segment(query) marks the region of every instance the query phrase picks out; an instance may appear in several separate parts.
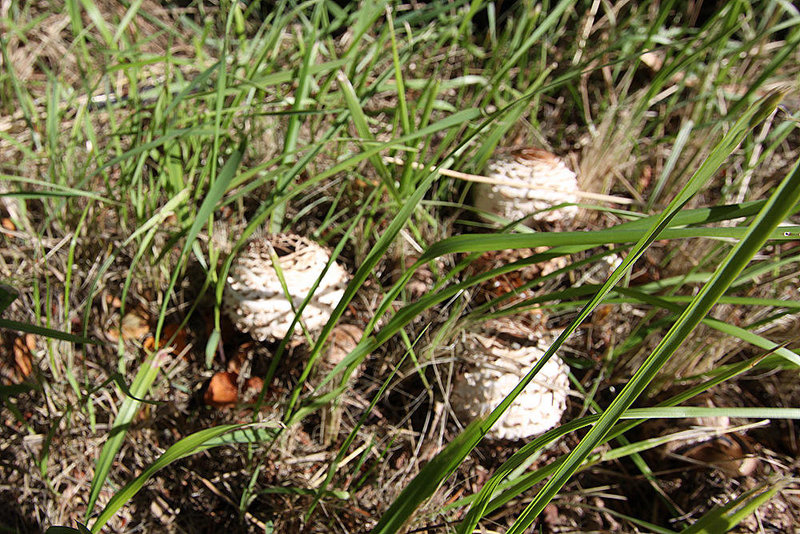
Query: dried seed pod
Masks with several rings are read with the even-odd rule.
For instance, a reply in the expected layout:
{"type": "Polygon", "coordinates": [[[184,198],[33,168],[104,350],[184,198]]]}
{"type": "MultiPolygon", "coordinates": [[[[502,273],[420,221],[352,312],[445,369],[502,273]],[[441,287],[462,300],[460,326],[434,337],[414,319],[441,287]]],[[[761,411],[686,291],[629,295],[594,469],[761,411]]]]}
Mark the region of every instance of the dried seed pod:
{"type": "Polygon", "coordinates": [[[578,213],[578,207],[574,205],[548,211],[541,211],[563,203],[575,203],[579,200],[575,193],[579,190],[575,173],[568,168],[560,158],[544,150],[532,148],[525,148],[490,161],[485,174],[497,182],[493,184],[478,183],[475,192],[475,205],[478,209],[498,215],[509,220],[523,220],[529,218],[537,222],[569,224],[578,213]]]}
{"type": "MultiPolygon", "coordinates": [[[[223,309],[239,330],[249,333],[258,340],[281,339],[287,332],[295,316],[295,311],[311,290],[312,286],[322,273],[330,257],[327,250],[307,238],[291,234],[276,234],[251,240],[242,251],[231,267],[223,299],[223,309]],[[278,265],[286,284],[291,301],[286,297],[272,257],[278,257],[278,265]]],[[[302,320],[308,330],[315,331],[321,328],[330,317],[331,313],[343,294],[348,278],[346,271],[334,262],[323,277],[313,297],[303,311],[302,320]]],[[[298,323],[293,333],[298,334],[302,331],[298,323]]]]}
{"type": "MultiPolygon", "coordinates": [[[[539,346],[524,346],[499,339],[475,335],[461,347],[463,356],[468,359],[467,369],[454,382],[450,403],[458,417],[465,422],[487,415],[507,396],[520,380],[539,360],[545,351],[539,346]]],[[[491,438],[515,440],[541,434],[559,423],[566,406],[566,401],[569,387],[568,368],[558,357],[553,356],[486,435],[491,438]]]]}

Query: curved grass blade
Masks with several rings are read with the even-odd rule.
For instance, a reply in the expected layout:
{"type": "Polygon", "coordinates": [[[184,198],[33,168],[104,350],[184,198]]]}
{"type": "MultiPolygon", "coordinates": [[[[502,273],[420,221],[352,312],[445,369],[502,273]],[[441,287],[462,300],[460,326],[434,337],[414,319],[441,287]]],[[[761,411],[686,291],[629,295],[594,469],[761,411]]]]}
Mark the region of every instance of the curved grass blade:
{"type": "Polygon", "coordinates": [[[121,446],[128,428],[142,403],[139,399],[144,398],[152,385],[158,373],[163,357],[160,353],[156,353],[145,361],[140,368],[129,389],[130,396],[126,396],[117,414],[112,427],[109,432],[109,437],[103,447],[96,463],[94,476],[92,480],[86,514],[87,519],[89,517],[107,477],[115,457],[121,446]]]}
{"type": "MultiPolygon", "coordinates": [[[[614,271],[609,279],[585,307],[574,321],[554,342],[539,361],[514,389],[485,420],[483,430],[479,424],[471,425],[432,460],[420,472],[402,492],[372,530],[373,534],[395,532],[412,517],[412,513],[459,464],[480,441],[486,432],[498,419],[562,344],[590,314],[645,250],[668,227],[671,220],[716,171],[755,123],[755,117],[764,118],[772,112],[777,102],[766,100],[759,106],[753,106],[725,135],[700,167],[695,175],[650,228],[645,231],[623,263],[614,271]],[[443,461],[437,461],[440,454],[443,461]]],[[[579,456],[574,456],[572,462],[564,464],[551,481],[547,494],[540,492],[541,496],[535,501],[537,508],[529,521],[523,517],[519,525],[524,525],[517,532],[525,528],[566,481],[594,446],[594,444],[579,456]]],[[[467,532],[476,524],[480,514],[471,510],[463,524],[462,532],[467,532]]],[[[593,437],[596,443],[611,429],[613,423],[600,428],[599,423],[590,432],[598,428],[593,437]]],[[[615,422],[631,404],[626,404],[613,418],[615,422]]],[[[606,417],[605,422],[611,421],[611,417],[606,417]]],[[[507,236],[496,236],[499,240],[507,236]]]]}
{"type": "Polygon", "coordinates": [[[771,483],[766,483],[746,492],[739,497],[722,506],[713,509],[691,526],[683,530],[680,534],[713,534],[730,531],[744,519],[754,513],[757,508],[768,501],[777,493],[790,484],[791,480],[778,480],[771,483]]]}
{"type": "MultiPolygon", "coordinates": [[[[417,208],[420,201],[438,176],[436,172],[432,172],[406,200],[404,205],[399,211],[362,263],[345,290],[343,295],[320,334],[314,346],[308,359],[314,361],[318,358],[324,343],[338,320],[345,311],[347,306],[366,280],[370,276],[375,265],[381,260],[388,249],[395,241],[397,235],[417,208]]],[[[287,411],[287,423],[292,411],[297,399],[296,393],[290,401],[287,411]]],[[[371,324],[381,315],[377,313],[371,324]]],[[[366,331],[370,330],[372,326],[368,326],[366,331]]]]}
{"type": "MultiPolygon", "coordinates": [[[[625,244],[635,242],[641,237],[643,232],[636,228],[624,228],[620,225],[609,229],[590,232],[562,232],[522,234],[463,234],[442,240],[429,247],[424,254],[420,256],[420,261],[427,261],[446,254],[469,252],[485,252],[499,250],[522,248],[533,248],[543,246],[584,246],[588,247],[606,244],[625,244]]],[[[667,228],[660,230],[659,239],[713,238],[718,239],[741,239],[747,232],[747,227],[690,227],[686,228],[667,228]]],[[[781,226],[764,235],[767,240],[787,241],[796,239],[796,235],[800,232],[800,226],[781,226]]]]}
{"type": "MultiPolygon", "coordinates": [[[[800,165],[796,164],[790,175],[784,180],[752,223],[746,236],[733,249],[721,265],[713,279],[703,288],[639,369],[597,422],[523,512],[508,532],[512,534],[519,534],[529,527],[546,505],[569,479],[586,457],[611,429],[622,414],[641,394],[660,369],[675,352],[683,341],[695,328],[764,244],[769,236],[792,210],[800,198],[800,165]]],[[[668,213],[683,205],[713,173],[716,168],[723,160],[723,151],[731,152],[739,142],[733,143],[733,138],[742,137],[756,122],[757,117],[766,115],[777,102],[772,94],[761,102],[760,106],[751,108],[733,127],[670,206],[668,213]],[[710,161],[717,161],[717,166],[706,165],[710,161]]]]}
{"type": "Polygon", "coordinates": [[[233,178],[243,156],[246,144],[242,142],[236,150],[234,150],[221,170],[210,188],[199,209],[192,225],[187,233],[184,245],[181,251],[179,263],[174,269],[161,306],[155,333],[155,342],[158,343],[166,314],[166,309],[169,304],[172,291],[182,270],[182,266],[200,231],[209,220],[215,208],[227,190],[228,186],[233,178]]]}
{"type": "Polygon", "coordinates": [[[113,496],[92,525],[91,532],[96,534],[118,510],[135,495],[152,476],[159,470],[175,461],[205,449],[209,441],[216,439],[227,433],[240,429],[246,425],[238,424],[230,424],[202,430],[181,439],[170,447],[152,464],[113,496]]]}
{"type": "MultiPolygon", "coordinates": [[[[165,144],[172,139],[181,138],[187,138],[191,136],[203,137],[214,135],[214,129],[195,127],[171,130],[164,135],[146,143],[139,144],[127,151],[109,160],[87,176],[88,179],[117,164],[133,157],[147,152],[154,148],[158,147],[165,144]]],[[[102,201],[102,198],[97,199],[102,201]]]]}
{"type": "Polygon", "coordinates": [[[25,191],[21,190],[14,192],[5,192],[1,195],[6,197],[20,196],[33,198],[46,196],[63,197],[81,197],[94,200],[117,207],[122,206],[121,202],[109,199],[102,196],[95,192],[84,190],[42,180],[18,176],[4,174],[0,174],[0,179],[9,182],[18,182],[43,187],[49,188],[49,190],[43,191],[25,191]]]}
{"type": "MultiPolygon", "coordinates": [[[[745,329],[722,321],[710,318],[704,318],[701,322],[706,325],[719,331],[738,338],[744,341],[760,348],[773,351],[795,365],[800,367],[800,355],[793,351],[745,329]]],[[[674,304],[662,298],[637,291],[633,289],[623,288],[616,289],[620,294],[627,295],[632,295],[638,302],[643,302],[669,310],[678,315],[683,309],[680,305],[674,304]]]]}
{"type": "MultiPolygon", "coordinates": [[[[189,190],[188,188],[181,191],[172,198],[156,213],[140,226],[114,251],[109,256],[103,263],[99,269],[87,291],[87,301],[82,328],[85,335],[88,330],[89,319],[92,317],[91,310],[91,306],[96,288],[105,273],[115,260],[121,250],[144,232],[149,232],[131,264],[130,271],[132,271],[134,266],[145,252],[146,247],[155,231],[161,223],[181,205],[189,197],[189,190]]],[[[123,306],[125,301],[123,297],[123,306]]]]}
{"type": "MultiPolygon", "coordinates": [[[[236,254],[239,249],[255,230],[270,214],[275,205],[290,200],[312,186],[327,178],[346,171],[352,167],[390,147],[403,144],[440,131],[449,129],[458,125],[475,119],[481,116],[480,110],[472,108],[458,112],[415,132],[366,149],[354,155],[326,170],[316,174],[311,178],[296,186],[289,191],[277,190],[270,205],[269,201],[260,207],[253,216],[221,268],[215,294],[218,302],[221,302],[225,279],[236,254]]],[[[322,150],[322,145],[317,145],[314,149],[296,163],[292,170],[287,172],[292,176],[296,176],[318,152],[322,150]]],[[[348,115],[344,114],[339,121],[343,125],[344,118],[348,115]]],[[[331,131],[338,131],[338,127],[331,131]]],[[[289,184],[287,180],[284,187],[289,184]]]]}
{"type": "MultiPolygon", "coordinates": [[[[686,390],[661,403],[656,407],[670,407],[687,401],[707,391],[721,383],[750,370],[762,360],[768,357],[768,353],[733,365],[715,374],[713,378],[686,390]]],[[[535,472],[527,474],[511,485],[500,495],[491,499],[485,509],[485,513],[491,513],[547,477],[566,459],[565,455],[554,462],[535,472]]],[[[474,497],[481,499],[491,498],[495,488],[499,488],[506,476],[524,462],[530,455],[535,454],[542,445],[535,440],[527,444],[494,473],[482,490],[476,495],[460,499],[465,503],[475,501],[474,497]]],[[[642,420],[619,424],[603,439],[602,443],[608,442],[639,424],[642,420]]],[[[571,421],[551,431],[556,432],[567,426],[577,422],[590,421],[581,426],[587,426],[598,419],[600,415],[593,415],[575,421],[571,421]]],[[[620,419],[625,419],[627,415],[623,415],[620,419]]],[[[629,414],[632,410],[628,410],[625,414],[629,414]]],[[[456,507],[458,501],[451,506],[456,507]]]]}

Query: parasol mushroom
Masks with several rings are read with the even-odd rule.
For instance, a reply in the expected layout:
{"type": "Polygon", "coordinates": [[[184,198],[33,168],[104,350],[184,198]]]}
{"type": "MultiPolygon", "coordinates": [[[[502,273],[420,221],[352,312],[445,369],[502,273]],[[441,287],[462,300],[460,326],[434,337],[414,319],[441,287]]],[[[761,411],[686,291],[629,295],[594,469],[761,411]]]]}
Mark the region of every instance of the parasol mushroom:
{"type": "MultiPolygon", "coordinates": [[[[231,266],[223,298],[223,309],[238,329],[261,341],[282,339],[288,332],[297,310],[323,272],[330,259],[329,251],[307,238],[292,234],[276,234],[250,240],[231,266]],[[277,271],[280,271],[291,299],[287,297],[277,271]],[[277,266],[272,262],[277,258],[277,266]]],[[[342,297],[348,278],[347,272],[334,261],[323,276],[313,296],[301,314],[302,322],[309,331],[318,331],[328,321],[335,306],[342,297]]],[[[302,332],[299,322],[294,329],[294,335],[302,332]]]]}
{"type": "Polygon", "coordinates": [[[579,189],[575,173],[566,166],[561,158],[544,150],[533,148],[525,148],[489,161],[486,174],[493,183],[478,183],[475,190],[475,207],[513,221],[531,219],[537,222],[569,224],[577,215],[579,209],[575,204],[550,211],[553,206],[565,203],[576,203],[579,199],[579,189]]]}
{"type": "MultiPolygon", "coordinates": [[[[450,403],[458,417],[465,423],[487,415],[506,397],[522,378],[539,360],[545,351],[538,344],[526,346],[507,342],[499,336],[490,338],[473,334],[467,343],[461,346],[461,356],[468,360],[467,368],[454,382],[450,403]]],[[[558,424],[565,409],[569,386],[567,366],[556,356],[552,356],[514,402],[489,431],[486,436],[493,439],[522,439],[543,433],[558,424]]]]}

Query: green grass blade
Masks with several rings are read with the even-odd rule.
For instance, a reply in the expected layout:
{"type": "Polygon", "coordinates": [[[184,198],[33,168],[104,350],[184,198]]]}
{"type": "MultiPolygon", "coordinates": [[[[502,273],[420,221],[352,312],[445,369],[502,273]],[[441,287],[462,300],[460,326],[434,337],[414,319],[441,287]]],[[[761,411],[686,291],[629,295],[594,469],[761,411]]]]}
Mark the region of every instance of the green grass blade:
{"type": "MultiPolygon", "coordinates": [[[[496,488],[500,488],[502,481],[531,455],[536,453],[543,446],[569,431],[588,426],[598,420],[601,415],[594,415],[567,422],[526,444],[499,468],[477,495],[464,498],[450,505],[455,508],[460,503],[467,504],[476,500],[485,501],[490,498],[496,488]]],[[[658,407],[671,407],[687,401],[734,377],[750,370],[768,355],[762,355],[731,366],[716,373],[714,377],[694,387],[688,389],[664,401],[658,407]]],[[[504,505],[546,478],[561,464],[566,457],[561,457],[553,463],[520,478],[517,482],[507,485],[508,487],[502,494],[494,498],[487,504],[481,502],[480,506],[485,506],[485,512],[489,513],[504,505]]],[[[623,434],[641,421],[620,424],[603,438],[603,444],[623,434]]],[[[627,410],[620,419],[625,419],[634,410],[627,410]]]]}
{"type": "Polygon", "coordinates": [[[189,127],[191,128],[176,129],[168,132],[162,136],[146,143],[141,143],[119,155],[114,157],[102,165],[88,176],[92,177],[115,165],[139,155],[146,153],[152,149],[159,147],[174,139],[192,136],[204,137],[214,135],[214,130],[206,127],[189,127]]]}
{"type": "MultiPolygon", "coordinates": [[[[710,318],[704,318],[702,323],[724,333],[738,338],[746,342],[763,349],[773,351],[795,365],[800,367],[800,355],[791,350],[743,328],[710,318]]],[[[684,308],[667,300],[632,289],[624,288],[617,288],[618,293],[625,295],[634,295],[636,300],[667,309],[678,315],[684,308]]],[[[787,304],[786,302],[778,301],[771,305],[787,304]]],[[[719,302],[730,300],[721,298],[719,302]]]]}
{"type": "MultiPolygon", "coordinates": [[[[373,534],[393,532],[400,528],[411,516],[410,510],[416,509],[455,468],[477,444],[491,425],[495,423],[524,388],[535,376],[566,339],[586,318],[622,277],[632,264],[661,233],[680,209],[717,169],[750,129],[753,118],[767,116],[775,107],[768,108],[771,102],[759,107],[751,108],[746,115],[735,124],[714,150],[698,171],[693,179],[651,227],[641,238],[628,256],[573,322],[555,341],[533,368],[491,414],[485,420],[481,425],[471,425],[439,454],[445,459],[437,463],[436,458],[426,465],[396,499],[373,530],[373,534]]],[[[569,465],[569,475],[564,477],[565,468],[561,470],[563,481],[558,479],[558,489],[591,451],[590,447],[580,459],[569,465]]],[[[466,518],[464,531],[469,531],[469,526],[477,524],[479,513],[471,514],[466,518]]],[[[420,261],[427,260],[436,255],[429,250],[421,256],[420,261]]],[[[542,508],[557,490],[541,498],[542,508]]],[[[623,413],[623,409],[616,414],[615,421],[623,413]]],[[[495,236],[502,240],[508,236],[495,236]]],[[[604,435],[612,425],[602,431],[604,435]]]]}
{"type": "Polygon", "coordinates": [[[99,340],[73,334],[49,328],[23,322],[0,318],[0,328],[4,328],[21,332],[24,332],[78,344],[104,344],[104,342],[99,340]]]}
{"type": "Polygon", "coordinates": [[[105,44],[111,49],[115,49],[114,39],[97,5],[91,0],[80,0],[88,16],[100,33],[105,41],[105,44]]]}
{"type": "Polygon", "coordinates": [[[231,424],[198,431],[180,440],[167,449],[155,462],[145,469],[142,473],[120,490],[115,493],[92,525],[91,532],[97,533],[118,510],[135,495],[152,476],[159,470],[175,461],[203,450],[205,445],[210,441],[232,431],[242,428],[242,424],[231,424]]]}
{"type": "MultiPolygon", "coordinates": [[[[337,73],[337,80],[351,115],[356,131],[363,141],[373,141],[373,137],[369,129],[368,121],[361,104],[350,81],[342,70],[337,73]]],[[[391,174],[380,156],[376,153],[370,157],[369,161],[374,167],[383,181],[386,188],[395,198],[400,198],[393,185],[391,174]]]]}
{"type": "Polygon", "coordinates": [[[141,6],[144,0],[134,0],[130,5],[122,19],[117,26],[112,39],[112,43],[118,43],[121,37],[132,20],[133,20],[141,6]]]}
{"type": "Polygon", "coordinates": [[[0,313],[6,310],[18,297],[17,291],[9,286],[4,285],[0,283],[0,313]]]}
{"type": "Polygon", "coordinates": [[[32,191],[6,192],[1,196],[28,195],[34,196],[38,193],[43,196],[49,194],[52,196],[60,196],[69,197],[67,196],[82,197],[92,199],[115,206],[121,206],[122,203],[104,197],[96,193],[46,181],[20,176],[0,174],[0,179],[11,182],[19,182],[53,189],[53,191],[32,191]]]}
{"type": "MultiPolygon", "coordinates": [[[[187,234],[183,248],[181,252],[179,266],[186,258],[203,226],[207,223],[217,205],[222,198],[235,174],[244,153],[245,146],[243,142],[229,157],[204,199],[198,211],[195,219],[187,234]]],[[[156,328],[155,337],[156,343],[158,343],[170,300],[170,296],[182,269],[179,267],[175,267],[163,300],[156,328]]]]}
{"type": "Polygon", "coordinates": [[[163,357],[157,353],[145,361],[140,368],[130,387],[130,391],[133,396],[126,396],[119,410],[109,433],[109,437],[102,449],[95,466],[94,476],[92,480],[86,514],[87,519],[91,514],[100,492],[106,480],[115,457],[121,446],[128,428],[142,403],[136,398],[144,398],[152,385],[158,373],[163,357]]]}
{"type": "Polygon", "coordinates": [[[684,418],[715,417],[729,416],[734,418],[753,419],[789,419],[794,420],[800,418],[800,408],[743,407],[688,407],[677,406],[671,407],[636,408],[626,410],[620,419],[642,419],[665,418],[669,419],[684,418]]]}
{"type": "MultiPolygon", "coordinates": [[[[588,433],[520,516],[510,530],[508,534],[519,534],[529,527],[541,511],[572,475],[581,463],[608,432],[624,412],[639,396],[661,368],[689,334],[699,323],[766,241],[766,237],[774,231],[800,199],[800,166],[796,165],[792,172],[782,183],[750,226],[748,233],[734,248],[721,265],[715,276],[699,293],[641,367],[588,433]]],[[[718,166],[724,160],[723,153],[731,151],[739,143],[727,138],[743,136],[748,128],[755,125],[755,119],[776,102],[770,97],[759,108],[753,107],[736,124],[712,153],[707,161],[716,161],[718,166]]],[[[668,208],[668,213],[682,206],[692,193],[714,173],[716,167],[704,163],[689,183],[668,208]]]]}
{"type": "MultiPolygon", "coordinates": [[[[297,81],[298,85],[294,95],[294,103],[291,110],[296,113],[290,115],[284,140],[283,155],[283,164],[291,164],[295,157],[300,129],[303,117],[300,113],[305,107],[305,101],[308,97],[314,80],[311,71],[311,65],[315,63],[320,45],[317,38],[321,8],[318,4],[314,11],[314,17],[313,29],[309,34],[305,44],[305,51],[302,64],[298,73],[297,81]]],[[[277,233],[282,231],[288,199],[274,206],[270,223],[270,232],[277,233]]],[[[278,184],[281,189],[283,184],[278,184]]]]}
{"type": "Polygon", "coordinates": [[[517,65],[522,57],[527,54],[530,48],[539,41],[546,32],[556,27],[558,21],[561,16],[576,3],[575,0],[563,0],[557,4],[547,16],[526,39],[505,62],[503,67],[496,73],[489,84],[490,87],[496,87],[510,69],[517,65]]]}
{"type": "Polygon", "coordinates": [[[647,211],[651,210],[654,204],[660,196],[682,153],[694,127],[694,123],[689,119],[681,128],[677,135],[669,156],[662,170],[648,199],[646,207],[647,211]]]}
{"type": "MultiPolygon", "coordinates": [[[[325,341],[338,320],[345,311],[347,306],[372,272],[375,266],[383,257],[394,241],[400,231],[406,224],[412,215],[417,209],[420,201],[437,177],[436,172],[432,172],[406,200],[404,205],[391,222],[357,270],[321,333],[309,356],[309,360],[315,360],[321,352],[325,341]]],[[[287,416],[290,416],[298,395],[294,394],[287,410],[287,416]]],[[[376,314],[374,321],[381,314],[376,314]]],[[[364,346],[362,341],[358,346],[364,346]]],[[[369,326],[366,331],[370,330],[369,326]]]]}
{"type": "Polygon", "coordinates": [[[771,484],[764,484],[746,492],[738,498],[734,499],[722,506],[714,508],[691,526],[683,530],[680,534],[716,534],[730,531],[744,519],[754,513],[758,507],[767,502],[791,482],[787,480],[778,480],[771,484]]]}
{"type": "MultiPolygon", "coordinates": [[[[189,196],[189,188],[181,191],[172,198],[150,218],[139,226],[134,232],[123,241],[122,246],[112,252],[100,267],[87,292],[87,306],[83,322],[83,333],[88,332],[88,328],[92,302],[96,288],[106,272],[114,262],[121,250],[145,232],[148,234],[144,241],[148,243],[161,223],[178,209],[186,200],[189,196]]],[[[131,272],[126,280],[131,280],[133,267],[146,250],[144,243],[139,249],[131,264],[131,272]]],[[[126,291],[123,287],[123,298],[126,291]]],[[[126,286],[130,283],[126,281],[126,286]]]]}

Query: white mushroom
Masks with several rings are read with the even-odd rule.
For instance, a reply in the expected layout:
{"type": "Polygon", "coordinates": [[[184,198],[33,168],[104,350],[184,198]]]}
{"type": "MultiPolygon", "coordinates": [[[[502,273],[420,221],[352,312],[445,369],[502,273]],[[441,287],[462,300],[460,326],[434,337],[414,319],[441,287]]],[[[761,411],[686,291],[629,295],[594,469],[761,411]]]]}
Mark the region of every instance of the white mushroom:
{"type": "MultiPolygon", "coordinates": [[[[307,238],[291,234],[276,234],[251,240],[233,263],[229,273],[223,299],[223,310],[240,330],[249,333],[257,340],[280,339],[285,336],[294,318],[296,310],[309,293],[330,258],[328,251],[307,238]],[[278,264],[292,300],[287,298],[272,260],[273,254],[278,258],[278,264]]],[[[342,297],[348,278],[346,271],[335,262],[329,268],[301,316],[303,322],[309,331],[318,331],[327,322],[335,306],[342,297]]],[[[294,331],[297,335],[302,331],[299,323],[294,331]]]]}
{"type": "Polygon", "coordinates": [[[488,164],[486,176],[496,182],[491,184],[483,183],[477,184],[475,191],[475,205],[478,209],[498,215],[509,220],[523,220],[529,218],[538,222],[569,224],[578,213],[578,207],[574,205],[548,211],[542,211],[563,203],[576,203],[580,199],[575,194],[579,189],[575,173],[568,168],[560,158],[544,150],[532,148],[526,148],[492,160],[488,164]]]}
{"type": "MultiPolygon", "coordinates": [[[[475,335],[470,342],[462,346],[463,356],[469,360],[468,369],[454,381],[450,402],[457,416],[465,423],[488,414],[508,395],[521,379],[539,360],[545,351],[539,346],[521,346],[517,344],[508,344],[498,338],[489,338],[475,335]]],[[[552,356],[539,372],[487,434],[489,438],[516,440],[540,434],[557,425],[566,407],[566,401],[569,387],[568,368],[557,356],[552,356]]]]}

